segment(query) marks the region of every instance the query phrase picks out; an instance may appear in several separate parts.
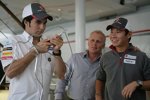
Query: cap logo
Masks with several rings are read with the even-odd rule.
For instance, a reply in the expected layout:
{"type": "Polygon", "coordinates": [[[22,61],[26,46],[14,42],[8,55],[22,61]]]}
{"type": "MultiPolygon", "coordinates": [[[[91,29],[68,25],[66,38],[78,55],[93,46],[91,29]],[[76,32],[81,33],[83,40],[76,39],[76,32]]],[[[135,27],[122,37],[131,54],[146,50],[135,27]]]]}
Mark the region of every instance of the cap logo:
{"type": "Polygon", "coordinates": [[[126,25],[128,21],[127,19],[123,18],[117,18],[113,23],[113,24],[107,26],[106,30],[108,30],[112,28],[113,27],[117,28],[118,29],[125,29],[126,25]]]}
{"type": "Polygon", "coordinates": [[[40,9],[36,11],[40,12],[42,11],[44,11],[40,9]]]}
{"type": "Polygon", "coordinates": [[[45,9],[41,6],[38,7],[40,8],[36,11],[38,12],[45,11],[45,9]]]}
{"type": "Polygon", "coordinates": [[[38,7],[42,10],[45,10],[43,6],[38,7]]]}
{"type": "Polygon", "coordinates": [[[121,22],[119,22],[119,18],[117,18],[114,22],[121,24],[121,22]]]}

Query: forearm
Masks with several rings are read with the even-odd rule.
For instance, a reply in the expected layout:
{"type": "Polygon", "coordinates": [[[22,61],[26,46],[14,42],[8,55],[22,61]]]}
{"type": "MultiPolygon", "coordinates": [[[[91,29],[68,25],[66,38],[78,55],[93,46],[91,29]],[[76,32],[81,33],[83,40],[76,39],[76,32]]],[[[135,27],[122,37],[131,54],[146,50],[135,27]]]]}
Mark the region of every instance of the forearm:
{"type": "Polygon", "coordinates": [[[12,78],[22,73],[33,60],[36,56],[36,51],[33,49],[31,49],[25,56],[12,62],[5,70],[6,75],[10,78],[12,78]]]}
{"type": "MultiPolygon", "coordinates": [[[[149,92],[150,88],[150,80],[145,80],[147,81],[142,81],[143,83],[142,87],[140,87],[141,89],[148,90],[149,92]]],[[[134,87],[138,88],[138,83],[135,81],[131,82],[133,83],[134,87]]]]}
{"type": "Polygon", "coordinates": [[[150,90],[150,80],[146,80],[148,81],[143,81],[143,84],[142,88],[146,90],[150,90]]]}
{"type": "Polygon", "coordinates": [[[95,86],[96,93],[95,91],[96,95],[95,93],[96,100],[103,100],[103,96],[104,92],[103,94],[104,90],[104,83],[102,81],[98,80],[96,80],[96,88],[95,86]]]}
{"type": "Polygon", "coordinates": [[[66,71],[66,67],[65,63],[64,63],[62,58],[60,57],[62,56],[55,56],[54,59],[54,71],[57,77],[61,79],[64,79],[64,76],[66,71]]]}

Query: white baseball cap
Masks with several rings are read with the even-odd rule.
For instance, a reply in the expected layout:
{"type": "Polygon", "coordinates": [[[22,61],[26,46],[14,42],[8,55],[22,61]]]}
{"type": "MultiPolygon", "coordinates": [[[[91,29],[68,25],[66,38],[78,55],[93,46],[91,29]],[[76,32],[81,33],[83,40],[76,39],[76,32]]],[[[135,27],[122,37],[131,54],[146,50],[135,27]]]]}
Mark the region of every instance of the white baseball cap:
{"type": "Polygon", "coordinates": [[[25,17],[26,17],[31,15],[32,17],[37,19],[40,20],[46,18],[48,18],[51,22],[53,19],[53,17],[48,14],[47,13],[45,10],[45,9],[41,4],[37,3],[30,3],[32,4],[28,4],[28,5],[24,7],[22,15],[23,20],[25,17]]]}

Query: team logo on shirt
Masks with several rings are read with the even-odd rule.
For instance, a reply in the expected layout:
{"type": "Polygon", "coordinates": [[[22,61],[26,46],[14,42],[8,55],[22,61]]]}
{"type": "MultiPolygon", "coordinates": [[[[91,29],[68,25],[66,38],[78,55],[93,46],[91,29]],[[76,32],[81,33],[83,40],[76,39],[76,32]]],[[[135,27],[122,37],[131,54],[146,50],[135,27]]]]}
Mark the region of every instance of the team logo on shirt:
{"type": "Polygon", "coordinates": [[[131,55],[127,54],[123,57],[130,59],[136,59],[136,56],[131,55]]]}
{"type": "Polygon", "coordinates": [[[136,63],[136,59],[137,57],[132,55],[126,54],[124,57],[124,63],[131,64],[135,64],[136,63]]]}

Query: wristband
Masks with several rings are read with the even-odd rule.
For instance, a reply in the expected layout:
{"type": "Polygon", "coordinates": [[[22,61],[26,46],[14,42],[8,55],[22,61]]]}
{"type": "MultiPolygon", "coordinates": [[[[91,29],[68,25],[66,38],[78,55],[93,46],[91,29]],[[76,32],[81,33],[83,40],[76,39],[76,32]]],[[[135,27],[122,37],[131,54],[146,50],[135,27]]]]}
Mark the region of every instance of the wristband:
{"type": "Polygon", "coordinates": [[[39,53],[36,47],[34,45],[33,48],[36,53],[37,56],[39,53]]]}
{"type": "Polygon", "coordinates": [[[53,55],[56,56],[61,56],[61,51],[60,49],[58,53],[55,53],[53,50],[53,55]]]}

